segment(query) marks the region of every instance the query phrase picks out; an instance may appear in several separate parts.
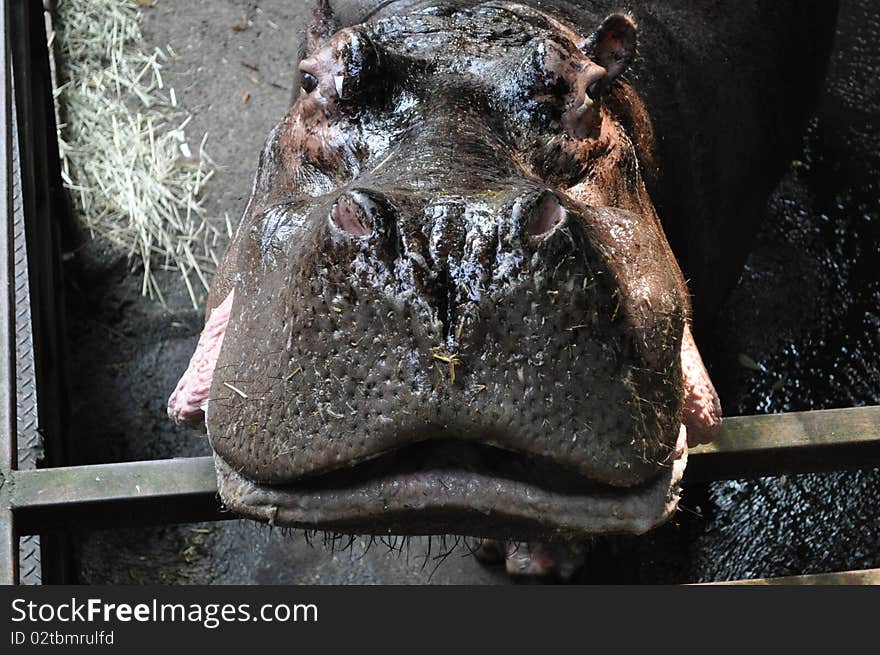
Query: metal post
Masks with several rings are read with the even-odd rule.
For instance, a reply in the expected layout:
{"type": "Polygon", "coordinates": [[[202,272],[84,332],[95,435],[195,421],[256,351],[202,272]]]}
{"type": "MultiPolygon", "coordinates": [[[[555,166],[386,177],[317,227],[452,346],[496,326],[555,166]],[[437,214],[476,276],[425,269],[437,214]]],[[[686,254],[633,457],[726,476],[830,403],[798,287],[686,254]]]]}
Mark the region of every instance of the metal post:
{"type": "Polygon", "coordinates": [[[12,146],[13,140],[11,78],[8,38],[8,4],[6,0],[0,0],[0,112],[0,143],[2,147],[0,154],[0,197],[2,201],[0,212],[0,584],[16,584],[18,580],[18,540],[11,504],[11,478],[17,462],[17,445],[15,407],[15,380],[14,341],[12,247],[12,194],[21,191],[14,186],[13,175],[12,146]]]}

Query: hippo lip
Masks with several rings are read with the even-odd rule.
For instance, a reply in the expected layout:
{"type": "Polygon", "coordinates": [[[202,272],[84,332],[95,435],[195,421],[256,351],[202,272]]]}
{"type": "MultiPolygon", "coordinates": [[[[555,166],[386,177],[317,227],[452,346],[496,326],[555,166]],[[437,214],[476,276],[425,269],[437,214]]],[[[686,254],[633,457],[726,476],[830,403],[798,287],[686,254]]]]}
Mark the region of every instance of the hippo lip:
{"type": "Polygon", "coordinates": [[[621,488],[592,481],[554,465],[488,447],[441,441],[425,442],[389,453],[349,469],[304,478],[286,485],[257,484],[236,472],[223,458],[215,454],[221,497],[232,511],[274,525],[363,534],[449,534],[529,540],[549,540],[612,533],[641,534],[667,520],[677,507],[679,484],[687,462],[686,431],[682,427],[673,462],[654,479],[635,487],[621,488]]]}

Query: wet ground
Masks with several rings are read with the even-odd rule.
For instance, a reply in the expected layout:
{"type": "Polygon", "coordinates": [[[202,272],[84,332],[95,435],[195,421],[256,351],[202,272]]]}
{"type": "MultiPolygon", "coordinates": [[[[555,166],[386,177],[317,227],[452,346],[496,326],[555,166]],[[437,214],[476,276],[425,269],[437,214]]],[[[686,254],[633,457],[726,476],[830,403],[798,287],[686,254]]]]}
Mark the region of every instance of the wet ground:
{"type": "MultiPolygon", "coordinates": [[[[799,157],[776,191],[746,270],[717,323],[710,343],[702,344],[728,415],[880,404],[880,136],[880,84],[877,36],[880,20],[868,0],[846,1],[826,95],[799,157]]],[[[593,544],[581,582],[668,582],[739,578],[880,567],[880,470],[691,485],[676,520],[647,537],[603,539],[593,544]]],[[[99,243],[86,244],[69,263],[69,329],[73,410],[71,425],[76,464],[209,454],[205,438],[173,426],[165,417],[165,401],[195,346],[203,315],[190,307],[182,284],[168,275],[169,304],[166,309],[140,296],[140,277],[99,243]]],[[[183,104],[195,114],[190,133],[209,132],[209,150],[219,169],[207,192],[209,215],[237,217],[245,205],[260,146],[272,125],[283,115],[291,95],[290,78],[307,2],[204,0],[185,3],[164,1],[145,12],[146,47],[171,45],[178,56],[164,73],[183,104]]],[[[502,571],[478,565],[463,548],[448,554],[451,544],[413,540],[399,549],[358,540],[346,551],[308,544],[301,533],[281,533],[244,520],[221,523],[85,533],[75,539],[81,583],[507,583],[502,571]]]]}

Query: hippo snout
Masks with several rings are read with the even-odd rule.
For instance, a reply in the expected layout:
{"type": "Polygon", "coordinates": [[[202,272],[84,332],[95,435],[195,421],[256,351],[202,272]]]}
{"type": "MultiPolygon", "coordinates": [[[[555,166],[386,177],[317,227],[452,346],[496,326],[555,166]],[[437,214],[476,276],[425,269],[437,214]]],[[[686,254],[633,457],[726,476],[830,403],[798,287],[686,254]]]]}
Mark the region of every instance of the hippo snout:
{"type": "Polygon", "coordinates": [[[519,523],[530,534],[538,516],[519,517],[521,489],[530,485],[551,495],[543,503],[564,503],[568,495],[618,494],[668,487],[680,431],[683,394],[680,359],[685,306],[673,274],[657,268],[655,260],[662,252],[662,235],[656,230],[636,229],[643,221],[629,211],[583,207],[542,188],[491,190],[465,198],[386,194],[360,187],[321,204],[307,219],[268,208],[267,230],[252,232],[252,246],[243,250],[257,258],[242,268],[211,385],[207,424],[212,446],[230,475],[266,490],[322,490],[364,486],[355,496],[383,497],[392,489],[397,509],[353,508],[322,518],[338,528],[401,522],[426,495],[443,506],[406,521],[407,530],[448,529],[447,520],[467,521],[474,509],[450,508],[436,487],[456,483],[466,496],[491,498],[493,521],[470,530],[477,533],[519,523]],[[292,223],[304,234],[283,244],[266,243],[292,223]],[[627,232],[639,236],[628,246],[619,237],[627,232]]]}

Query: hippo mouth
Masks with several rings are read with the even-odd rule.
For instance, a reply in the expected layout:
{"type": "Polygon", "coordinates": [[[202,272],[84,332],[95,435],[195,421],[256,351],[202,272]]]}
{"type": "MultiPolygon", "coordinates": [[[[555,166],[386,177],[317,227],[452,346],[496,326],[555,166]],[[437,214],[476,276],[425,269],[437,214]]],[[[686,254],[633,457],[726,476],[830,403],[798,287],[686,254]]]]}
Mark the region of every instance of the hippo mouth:
{"type": "Polygon", "coordinates": [[[233,470],[218,454],[215,459],[222,496],[228,507],[239,514],[274,525],[316,528],[340,533],[413,535],[456,534],[489,538],[551,541],[597,534],[621,533],[640,534],[666,521],[677,508],[679,483],[688,460],[684,428],[669,468],[654,480],[626,490],[595,482],[556,465],[490,447],[440,440],[411,445],[348,469],[299,480],[293,484],[277,486],[256,484],[233,470]]]}
{"type": "MultiPolygon", "coordinates": [[[[718,399],[686,326],[681,354],[685,403],[677,442],[656,475],[631,485],[610,484],[571,469],[567,462],[553,456],[510,450],[493,444],[491,434],[465,440],[448,438],[442,428],[398,438],[401,445],[353,462],[346,462],[281,483],[254,480],[215,451],[220,496],[227,507],[240,515],[274,525],[363,534],[459,534],[482,537],[544,541],[611,533],[641,534],[666,521],[677,509],[679,486],[687,461],[687,446],[708,439],[720,422],[718,399]]],[[[232,292],[210,315],[189,367],[169,401],[169,416],[180,424],[206,428],[210,404],[208,397],[235,296],[232,292]]]]}

